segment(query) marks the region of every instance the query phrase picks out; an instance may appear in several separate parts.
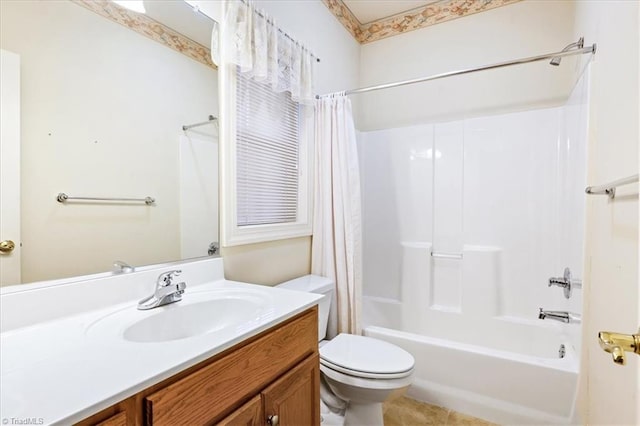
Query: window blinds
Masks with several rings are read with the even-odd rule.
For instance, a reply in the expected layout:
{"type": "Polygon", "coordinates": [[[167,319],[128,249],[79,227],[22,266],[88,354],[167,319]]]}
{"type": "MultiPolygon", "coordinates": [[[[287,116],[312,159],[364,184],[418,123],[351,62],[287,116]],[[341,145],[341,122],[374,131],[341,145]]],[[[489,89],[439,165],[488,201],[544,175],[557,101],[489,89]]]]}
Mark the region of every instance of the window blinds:
{"type": "Polygon", "coordinates": [[[237,72],[236,86],[236,133],[237,225],[242,226],[295,222],[297,220],[299,175],[298,171],[299,157],[299,105],[291,100],[290,92],[275,93],[268,83],[257,82],[237,72]]]}

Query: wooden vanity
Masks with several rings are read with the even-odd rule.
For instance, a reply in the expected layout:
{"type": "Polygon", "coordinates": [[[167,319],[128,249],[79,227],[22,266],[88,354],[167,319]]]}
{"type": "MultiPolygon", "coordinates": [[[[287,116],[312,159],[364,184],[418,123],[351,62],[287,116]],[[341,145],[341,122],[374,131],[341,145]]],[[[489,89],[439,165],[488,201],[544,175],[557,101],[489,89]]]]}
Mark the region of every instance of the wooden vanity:
{"type": "Polygon", "coordinates": [[[319,391],[318,314],[315,306],[304,312],[128,398],[78,423],[84,425],[118,426],[123,425],[207,425],[211,424],[232,425],[283,425],[308,426],[320,424],[319,391]]]}

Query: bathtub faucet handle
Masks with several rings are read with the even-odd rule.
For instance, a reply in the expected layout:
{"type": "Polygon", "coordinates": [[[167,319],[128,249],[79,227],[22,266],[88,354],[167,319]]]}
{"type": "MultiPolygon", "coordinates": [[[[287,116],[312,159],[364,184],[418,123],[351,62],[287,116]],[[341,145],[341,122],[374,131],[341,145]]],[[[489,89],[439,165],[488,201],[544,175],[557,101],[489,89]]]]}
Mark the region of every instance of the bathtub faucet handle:
{"type": "Polygon", "coordinates": [[[554,285],[563,288],[564,295],[568,300],[571,296],[573,288],[581,288],[582,284],[581,280],[573,278],[569,267],[565,267],[563,277],[553,277],[549,278],[548,286],[550,287],[554,285]]]}

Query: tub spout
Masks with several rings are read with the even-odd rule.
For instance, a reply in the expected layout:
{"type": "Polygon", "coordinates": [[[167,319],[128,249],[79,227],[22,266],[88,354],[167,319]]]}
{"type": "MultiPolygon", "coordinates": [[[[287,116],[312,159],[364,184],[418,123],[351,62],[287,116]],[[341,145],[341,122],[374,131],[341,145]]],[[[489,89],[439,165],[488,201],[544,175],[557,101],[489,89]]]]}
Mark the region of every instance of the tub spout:
{"type": "Polygon", "coordinates": [[[542,320],[547,319],[547,318],[566,323],[581,323],[581,315],[563,311],[554,311],[544,310],[543,308],[539,308],[539,314],[538,318],[542,320]]]}

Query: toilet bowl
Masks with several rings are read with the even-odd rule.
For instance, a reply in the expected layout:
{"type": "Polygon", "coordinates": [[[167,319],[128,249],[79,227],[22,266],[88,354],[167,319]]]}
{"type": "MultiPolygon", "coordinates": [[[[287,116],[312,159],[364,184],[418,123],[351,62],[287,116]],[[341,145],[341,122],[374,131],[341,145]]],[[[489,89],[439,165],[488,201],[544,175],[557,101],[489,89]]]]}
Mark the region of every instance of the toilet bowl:
{"type": "Polygon", "coordinates": [[[401,396],[411,384],[414,364],[414,357],[404,350],[390,343],[368,337],[341,333],[332,340],[324,341],[334,285],[330,279],[313,275],[308,275],[297,279],[280,284],[278,287],[291,290],[311,292],[325,295],[319,304],[320,369],[323,381],[328,385],[321,388],[321,397],[325,404],[335,412],[344,412],[344,425],[383,425],[382,403],[386,400],[401,396]]]}

